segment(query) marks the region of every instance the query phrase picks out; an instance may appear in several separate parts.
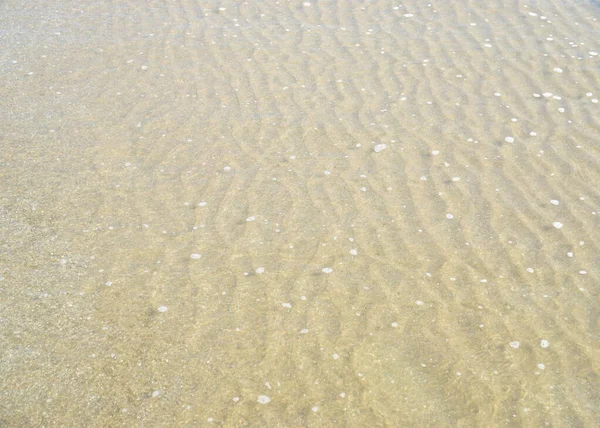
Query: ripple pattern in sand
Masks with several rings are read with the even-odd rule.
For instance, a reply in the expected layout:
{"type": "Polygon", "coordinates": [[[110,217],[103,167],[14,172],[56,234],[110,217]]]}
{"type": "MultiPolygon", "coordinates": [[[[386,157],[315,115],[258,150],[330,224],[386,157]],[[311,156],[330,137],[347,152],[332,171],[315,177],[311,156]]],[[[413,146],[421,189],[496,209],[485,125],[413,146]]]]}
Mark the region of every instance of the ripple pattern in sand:
{"type": "Polygon", "coordinates": [[[241,2],[212,0],[59,2],[8,0],[0,8],[0,67],[5,83],[0,89],[0,287],[2,310],[0,317],[0,423],[9,426],[456,426],[595,426],[599,425],[600,150],[598,7],[594,2],[523,1],[459,2],[319,1],[241,2]]]}

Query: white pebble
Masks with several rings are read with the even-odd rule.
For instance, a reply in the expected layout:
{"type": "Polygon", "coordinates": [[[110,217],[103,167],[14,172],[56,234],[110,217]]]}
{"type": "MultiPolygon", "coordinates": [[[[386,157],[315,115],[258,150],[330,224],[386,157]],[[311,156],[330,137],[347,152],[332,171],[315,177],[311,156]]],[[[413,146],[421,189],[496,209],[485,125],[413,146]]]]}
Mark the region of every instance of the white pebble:
{"type": "Polygon", "coordinates": [[[514,138],[509,136],[507,137],[505,137],[505,141],[509,143],[513,143],[514,142],[514,138]]]}
{"type": "Polygon", "coordinates": [[[337,360],[341,357],[336,353],[334,353],[332,356],[334,360],[337,360]]]}
{"type": "Polygon", "coordinates": [[[167,306],[162,305],[157,308],[158,311],[162,313],[166,312],[168,310],[167,306]]]}
{"type": "Polygon", "coordinates": [[[261,274],[265,272],[265,268],[264,267],[261,267],[257,268],[255,272],[258,274],[261,274]]]}
{"type": "Polygon", "coordinates": [[[453,219],[454,217],[452,214],[448,213],[446,215],[447,220],[448,219],[453,219]]]}
{"type": "Polygon", "coordinates": [[[553,226],[557,229],[561,229],[563,226],[563,224],[559,222],[552,222],[553,226]]]}
{"type": "Polygon", "coordinates": [[[517,349],[520,347],[520,342],[516,341],[512,341],[514,342],[510,342],[509,345],[511,347],[517,349]]]}
{"type": "Polygon", "coordinates": [[[415,301],[416,305],[421,306],[425,305],[424,304],[424,302],[419,300],[415,301]]]}
{"type": "Polygon", "coordinates": [[[564,71],[560,68],[555,68],[552,70],[558,73],[562,73],[564,71]]]}
{"type": "Polygon", "coordinates": [[[440,151],[438,150],[433,150],[432,153],[434,155],[439,155],[440,151]]]}
{"type": "Polygon", "coordinates": [[[354,256],[358,255],[357,254],[357,249],[351,249],[349,253],[354,256]]]}
{"type": "Polygon", "coordinates": [[[292,307],[291,303],[282,303],[281,305],[286,308],[290,308],[292,307]]]}
{"type": "Polygon", "coordinates": [[[545,370],[545,365],[542,363],[540,363],[536,366],[541,370],[545,370]]]}
{"type": "Polygon", "coordinates": [[[302,334],[306,334],[310,331],[307,329],[303,329],[299,332],[302,334]]]}
{"type": "Polygon", "coordinates": [[[334,271],[332,270],[334,269],[327,267],[326,267],[322,269],[322,273],[323,272],[327,274],[328,274],[334,271]]]}
{"type": "Polygon", "coordinates": [[[387,147],[387,145],[385,144],[378,144],[374,146],[374,151],[377,153],[382,151],[386,149],[387,147]]]}
{"type": "Polygon", "coordinates": [[[257,401],[261,404],[268,404],[271,400],[271,398],[265,395],[259,395],[257,401]]]}
{"type": "Polygon", "coordinates": [[[398,327],[398,323],[396,322],[392,322],[391,325],[392,327],[396,328],[398,327]]]}
{"type": "Polygon", "coordinates": [[[550,200],[551,204],[555,205],[559,205],[560,202],[557,200],[551,200],[551,202],[550,200]]]}
{"type": "Polygon", "coordinates": [[[199,254],[194,253],[193,255],[192,253],[190,257],[193,259],[200,259],[201,257],[201,255],[199,254]]]}
{"type": "Polygon", "coordinates": [[[247,218],[246,221],[249,222],[254,221],[255,219],[255,217],[253,216],[251,216],[247,218]]]}
{"type": "Polygon", "coordinates": [[[547,340],[543,339],[542,339],[540,343],[540,346],[543,348],[548,348],[550,344],[549,343],[547,340]]]}

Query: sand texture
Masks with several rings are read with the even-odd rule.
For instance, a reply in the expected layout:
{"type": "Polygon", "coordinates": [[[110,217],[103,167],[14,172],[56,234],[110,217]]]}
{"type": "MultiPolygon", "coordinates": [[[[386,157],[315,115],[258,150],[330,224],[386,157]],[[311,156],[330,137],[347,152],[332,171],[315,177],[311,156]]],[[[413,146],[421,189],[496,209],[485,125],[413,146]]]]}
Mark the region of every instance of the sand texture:
{"type": "Polygon", "coordinates": [[[518,427],[600,427],[600,10],[598,1],[428,1],[347,0],[291,1],[172,0],[4,0],[0,6],[0,425],[10,427],[518,427]]]}

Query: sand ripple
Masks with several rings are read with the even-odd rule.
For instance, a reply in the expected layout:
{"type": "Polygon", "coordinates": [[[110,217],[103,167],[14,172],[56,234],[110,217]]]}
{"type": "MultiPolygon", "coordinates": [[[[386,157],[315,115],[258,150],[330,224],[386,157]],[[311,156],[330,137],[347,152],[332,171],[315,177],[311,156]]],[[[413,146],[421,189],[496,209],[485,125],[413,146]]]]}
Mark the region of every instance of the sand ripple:
{"type": "Polygon", "coordinates": [[[466,2],[310,1],[175,1],[21,2],[10,0],[0,5],[0,67],[4,83],[0,89],[0,348],[0,426],[444,426],[600,426],[598,294],[600,290],[600,94],[598,5],[593,2],[466,2]]]}

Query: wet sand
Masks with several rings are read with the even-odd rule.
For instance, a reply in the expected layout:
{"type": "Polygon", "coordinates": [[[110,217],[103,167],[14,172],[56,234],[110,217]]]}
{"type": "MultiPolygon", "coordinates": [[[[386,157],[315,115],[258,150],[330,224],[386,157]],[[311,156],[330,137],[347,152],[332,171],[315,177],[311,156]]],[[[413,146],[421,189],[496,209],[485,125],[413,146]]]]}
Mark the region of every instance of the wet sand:
{"type": "Polygon", "coordinates": [[[492,1],[488,2],[290,1],[23,1],[7,0],[0,4],[0,376],[0,426],[197,426],[252,427],[515,426],[591,427],[600,425],[600,168],[600,7],[596,1],[492,1]]]}

